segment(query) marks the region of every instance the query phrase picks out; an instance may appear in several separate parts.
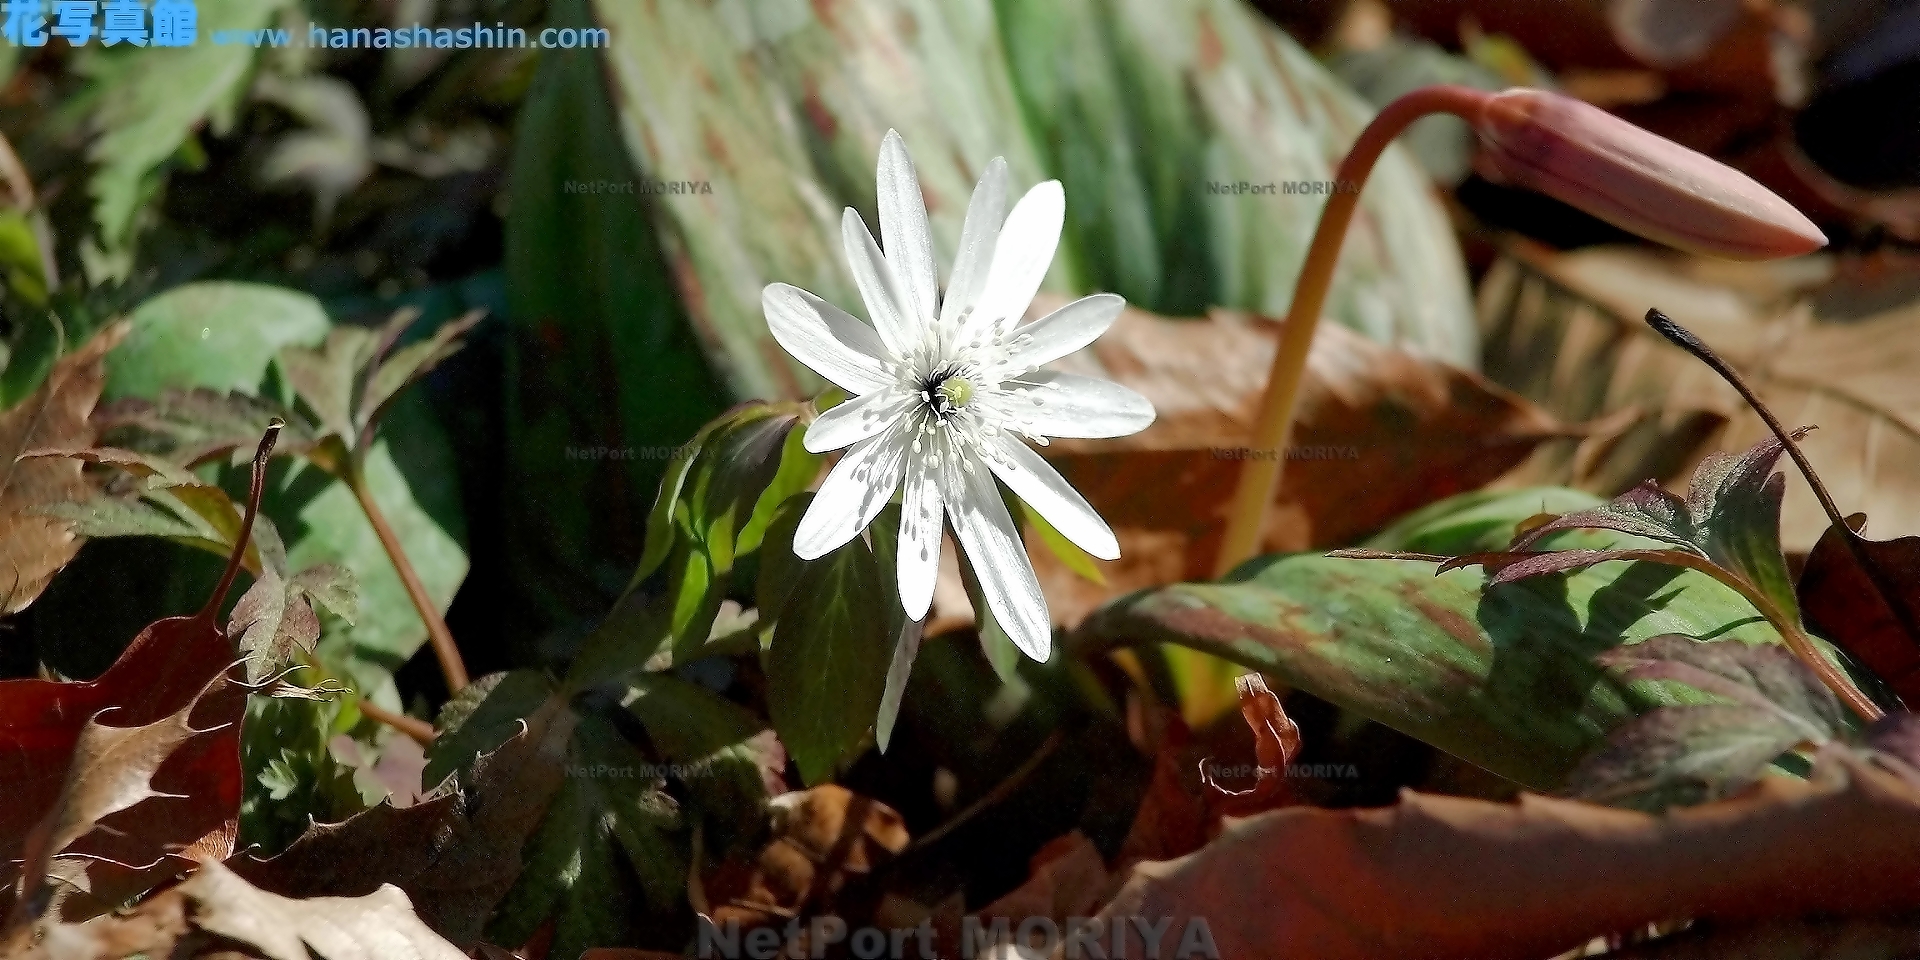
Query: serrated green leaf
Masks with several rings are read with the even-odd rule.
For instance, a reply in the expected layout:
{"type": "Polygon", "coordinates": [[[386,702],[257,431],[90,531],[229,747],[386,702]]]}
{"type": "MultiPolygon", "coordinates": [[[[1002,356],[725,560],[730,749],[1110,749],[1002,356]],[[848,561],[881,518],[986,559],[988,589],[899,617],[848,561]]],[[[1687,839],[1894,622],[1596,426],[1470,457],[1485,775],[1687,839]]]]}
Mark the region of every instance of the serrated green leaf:
{"type": "Polygon", "coordinates": [[[665,914],[679,905],[687,871],[687,855],[675,806],[643,758],[604,718],[589,714],[580,717],[569,746],[567,778],[540,826],[523,851],[524,868],[487,929],[490,941],[524,943],[550,918],[553,922],[552,957],[576,957],[588,947],[631,944],[644,935],[649,914],[665,914]],[[634,889],[617,865],[625,857],[641,880],[640,889],[634,889]]]}
{"type": "Polygon", "coordinates": [[[665,674],[651,673],[634,678],[621,703],[642,723],[655,747],[673,764],[709,826],[707,836],[713,849],[723,851],[761,820],[768,798],[762,766],[775,762],[784,767],[784,757],[765,735],[767,724],[748,710],[700,686],[665,674]]]}
{"type": "Polygon", "coordinates": [[[1774,645],[1750,645],[1733,641],[1704,642],[1672,634],[1604,653],[1599,662],[1633,680],[1677,682],[1713,696],[1725,702],[1659,707],[1622,725],[1569,775],[1568,793],[1582,799],[1658,812],[1671,805],[1690,805],[1728,796],[1755,782],[1781,754],[1801,743],[1819,747],[1851,726],[1837,697],[1791,653],[1774,645]]]}
{"type": "Polygon", "coordinates": [[[1758,708],[1732,704],[1658,708],[1627,722],[1568,776],[1567,794],[1591,802],[1659,812],[1671,806],[1688,806],[1726,797],[1754,783],[1773,760],[1802,740],[1800,732],[1776,713],[1758,708]]]}
{"type": "Polygon", "coordinates": [[[519,732],[522,719],[531,716],[556,693],[552,680],[539,670],[518,670],[493,674],[475,680],[445,705],[436,721],[437,736],[426,752],[427,762],[422,775],[422,785],[431,789],[470,765],[477,756],[493,752],[519,732]]]}
{"type": "Polygon", "coordinates": [[[157,191],[159,171],[203,124],[210,123],[217,133],[231,126],[259,51],[251,45],[207,43],[207,35],[228,30],[256,30],[268,25],[290,0],[198,0],[198,44],[169,48],[85,48],[76,69],[90,80],[88,94],[96,104],[91,125],[100,133],[87,154],[97,167],[88,188],[95,201],[95,218],[106,248],[111,252],[130,244],[140,207],[157,191]]]}
{"type": "Polygon", "coordinates": [[[1664,541],[1689,550],[1738,575],[1762,591],[1788,616],[1797,615],[1798,605],[1793,579],[1788,569],[1779,538],[1780,509],[1784,495],[1784,477],[1773,469],[1784,451],[1776,437],[1768,436],[1740,455],[1712,454],[1695,470],[1684,501],[1649,481],[1597,507],[1560,517],[1515,540],[1514,550],[1530,549],[1536,540],[1561,530],[1584,528],[1606,529],[1664,541]]]}
{"type": "Polygon", "coordinates": [[[407,387],[417,382],[465,346],[461,338],[481,321],[483,314],[476,310],[437,326],[425,339],[393,351],[380,359],[367,374],[365,390],[355,407],[354,423],[357,430],[364,431],[377,422],[395,397],[407,387]]]}

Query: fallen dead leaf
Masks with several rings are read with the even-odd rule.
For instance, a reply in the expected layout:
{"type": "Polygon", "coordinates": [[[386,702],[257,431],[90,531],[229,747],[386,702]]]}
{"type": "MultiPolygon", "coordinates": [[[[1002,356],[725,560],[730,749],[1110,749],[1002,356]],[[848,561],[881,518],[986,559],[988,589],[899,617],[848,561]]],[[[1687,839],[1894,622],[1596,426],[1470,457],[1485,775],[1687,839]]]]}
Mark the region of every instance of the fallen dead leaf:
{"type": "Polygon", "coordinates": [[[128,327],[123,322],[102,330],[80,348],[58,360],[40,389],[13,408],[0,414],[0,614],[18,613],[39,596],[55,573],[75,556],[81,542],[63,521],[37,513],[37,509],[88,498],[90,490],[78,460],[19,458],[24,453],[41,447],[89,447],[95,439],[95,428],[89,419],[104,384],[103,358],[126,334],[128,327]]]}
{"type": "Polygon", "coordinates": [[[523,843],[543,818],[564,777],[566,752],[575,714],[557,698],[526,719],[527,728],[492,753],[477,759],[465,783],[451,779],[419,803],[398,809],[389,801],[335,824],[316,824],[276,857],[263,860],[244,854],[228,863],[235,873],[261,889],[295,898],[367,896],[388,883],[404,892],[421,918],[444,938],[467,949],[477,944],[487,921],[520,872],[523,843]]]}
{"type": "Polygon", "coordinates": [[[724,861],[703,875],[698,898],[711,906],[706,911],[717,926],[736,921],[744,931],[767,925],[782,925],[794,917],[836,911],[839,894],[853,879],[867,874],[905,848],[910,839],[902,818],[888,806],[830,783],[810,790],[785,793],[769,801],[771,838],[751,863],[735,860],[724,861]]]}
{"type": "Polygon", "coordinates": [[[1865,527],[1865,514],[1847,518],[1850,529],[1831,526],[1810,551],[1796,588],[1806,625],[1864,663],[1909,703],[1920,703],[1920,537],[1908,536],[1886,541],[1871,540],[1855,532],[1865,527]]]}
{"type": "MultiPolygon", "coordinates": [[[[1141,917],[1170,921],[1163,952],[1200,919],[1221,956],[1313,957],[1317,960],[1539,960],[1581,945],[1594,937],[1684,918],[1734,925],[1810,916],[1865,920],[1897,917],[1920,909],[1920,772],[1893,758],[1870,760],[1836,747],[1822,752],[1808,781],[1773,776],[1741,796],[1657,816],[1531,795],[1512,805],[1407,792],[1394,808],[1340,811],[1294,807],[1235,822],[1207,848],[1179,860],[1141,865],[1101,918],[1141,917]]],[[[1128,956],[1145,956],[1148,946],[1130,925],[1123,944],[1128,956]]]]}
{"type": "MultiPolygon", "coordinates": [[[[1566,483],[1611,497],[1651,477],[1664,482],[1686,476],[1695,463],[1711,452],[1739,453],[1769,433],[1765,425],[1714,372],[1653,332],[1642,320],[1649,308],[1658,308],[1692,331],[1730,363],[1785,422],[1819,425],[1801,444],[1842,510],[1866,512],[1885,535],[1920,531],[1920,377],[1920,303],[1865,311],[1833,305],[1835,258],[1818,256],[1771,264],[1732,265],[1639,250],[1592,248],[1562,255],[1516,241],[1483,281],[1480,297],[1487,375],[1566,419],[1584,421],[1639,412],[1639,421],[1612,436],[1596,437],[1574,452],[1548,448],[1506,479],[1508,484],[1566,483]]],[[[1807,552],[1831,524],[1801,477],[1790,472],[1781,527],[1782,544],[1792,553],[1807,552]]]]}
{"type": "Polygon", "coordinates": [[[237,944],[248,948],[243,955],[274,960],[380,960],[463,960],[464,954],[425,926],[414,913],[403,891],[384,883],[366,897],[292,900],[259,890],[216,861],[204,861],[187,881],[154,897],[129,912],[99,917],[81,924],[43,924],[37,942],[16,943],[2,955],[10,960],[77,960],[112,957],[227,957],[237,944]]]}

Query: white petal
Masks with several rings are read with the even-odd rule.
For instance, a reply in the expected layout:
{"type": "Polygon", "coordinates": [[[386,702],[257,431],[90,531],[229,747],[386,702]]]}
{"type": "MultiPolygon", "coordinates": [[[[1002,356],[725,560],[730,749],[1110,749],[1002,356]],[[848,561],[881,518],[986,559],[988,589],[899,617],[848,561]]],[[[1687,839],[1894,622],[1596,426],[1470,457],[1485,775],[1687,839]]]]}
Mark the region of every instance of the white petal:
{"type": "Polygon", "coordinates": [[[1018,334],[1009,353],[1009,362],[1022,366],[1039,366],[1073,353],[1092,343],[1110,327],[1125,307],[1125,300],[1117,295],[1104,293],[1087,296],[1068,304],[1036,321],[1018,328],[1018,334]]]}
{"type": "Polygon", "coordinates": [[[1017,203],[1005,222],[995,246],[984,289],[962,333],[962,340],[971,339],[988,329],[989,324],[1004,317],[1018,323],[1041,284],[1055,254],[1064,219],[1064,194],[1059,181],[1047,181],[1035,186],[1017,203]]]}
{"type": "Polygon", "coordinates": [[[990,463],[993,472],[1017,495],[1062,534],[1093,556],[1105,560],[1119,559],[1119,545],[1111,529],[1084,498],[1042,458],[1016,437],[1003,433],[990,442],[1002,457],[990,463]]]}
{"type": "Polygon", "coordinates": [[[1050,437],[1095,439],[1126,436],[1140,431],[1153,422],[1156,414],[1149,400],[1132,390],[1107,380],[1051,371],[1040,371],[1023,378],[1036,386],[1008,383],[999,406],[1019,421],[1024,432],[1050,437]]]}
{"type": "Polygon", "coordinates": [[[902,356],[918,340],[900,306],[903,301],[894,274],[859,214],[849,206],[843,216],[843,242],[853,278],[880,338],[894,358],[902,356]]]}
{"type": "Polygon", "coordinates": [[[885,256],[899,285],[901,297],[898,302],[911,321],[923,324],[933,320],[938,280],[927,213],[914,165],[897,131],[889,130],[881,145],[877,173],[878,210],[885,256]]]}
{"type": "Polygon", "coordinates": [[[849,541],[868,525],[889,500],[900,479],[902,459],[897,430],[891,430],[854,445],[830,472],[814,498],[796,531],[793,547],[795,555],[803,560],[817,559],[849,541]]]}
{"type": "Polygon", "coordinates": [[[924,455],[909,455],[905,467],[905,483],[898,545],[897,570],[901,601],[908,618],[917,620],[925,617],[929,609],[937,580],[942,530],[942,499],[935,471],[924,455]]]}
{"type": "Polygon", "coordinates": [[[947,506],[964,553],[997,622],[1020,649],[1036,661],[1045,662],[1050,655],[1051,633],[1046,603],[1023,544],[990,473],[976,464],[972,470],[949,469],[946,473],[950,486],[947,506]]]}
{"type": "Polygon", "coordinates": [[[865,394],[893,382],[885,373],[880,359],[886,351],[874,328],[806,291],[783,283],[772,283],[763,290],[763,309],[773,338],[794,357],[832,383],[856,394],[865,394]]]}
{"type": "Polygon", "coordinates": [[[819,453],[839,449],[878,434],[899,418],[919,398],[895,388],[885,388],[845,401],[825,411],[809,425],[802,443],[809,452],[819,453]]]}
{"type": "Polygon", "coordinates": [[[975,305],[984,286],[996,243],[1006,218],[1009,178],[1008,167],[1004,159],[996,157],[989,162],[970,199],[964,221],[959,245],[940,314],[942,325],[955,323],[962,311],[975,305]]]}

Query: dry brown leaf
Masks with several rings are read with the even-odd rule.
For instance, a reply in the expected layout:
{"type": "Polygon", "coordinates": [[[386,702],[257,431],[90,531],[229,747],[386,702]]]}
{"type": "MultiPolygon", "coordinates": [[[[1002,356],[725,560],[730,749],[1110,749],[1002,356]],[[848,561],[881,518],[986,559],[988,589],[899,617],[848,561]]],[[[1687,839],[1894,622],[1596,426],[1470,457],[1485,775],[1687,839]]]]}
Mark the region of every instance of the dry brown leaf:
{"type": "Polygon", "coordinates": [[[1727,928],[1708,925],[1595,957],[1594,960],[1789,960],[1905,960],[1920,954],[1920,929],[1913,923],[1863,920],[1841,921],[1800,921],[1796,920],[1727,928]]]}
{"type": "MultiPolygon", "coordinates": [[[[132,807],[147,799],[164,795],[154,790],[152,779],[162,765],[182,743],[203,732],[192,729],[189,718],[200,699],[196,696],[173,714],[155,722],[135,727],[119,727],[104,725],[96,715],[80,731],[61,792],[48,816],[28,840],[25,858],[27,871],[44,870],[48,861],[95,827],[101,819],[132,807]]],[[[116,711],[110,708],[100,714],[109,716],[116,711]]],[[[224,685],[224,677],[213,681],[224,685]]]]}
{"type": "Polygon", "coordinates": [[[737,921],[741,929],[783,924],[790,918],[835,909],[837,897],[850,880],[869,873],[906,847],[909,837],[902,817],[884,804],[832,784],[777,796],[768,804],[773,836],[751,864],[730,859],[703,876],[698,896],[712,906],[708,913],[717,926],[737,921]]]}
{"type": "MultiPolygon", "coordinates": [[[[1881,538],[1920,531],[1920,377],[1920,302],[1859,316],[1840,316],[1824,285],[1835,273],[1832,258],[1813,257],[1767,265],[1727,265],[1640,250],[1590,249],[1560,255],[1517,242],[1489,273],[1480,294],[1487,374],[1566,420],[1592,420],[1638,409],[1645,419],[1616,437],[1591,439],[1576,455],[1548,448],[1508,479],[1514,483],[1569,483],[1611,496],[1647,478],[1679,478],[1710,451],[1738,453],[1768,433],[1765,426],[1718,375],[1647,328],[1641,318],[1655,306],[1691,330],[1739,371],[1785,423],[1819,425],[1801,444],[1843,511],[1868,513],[1881,538]]],[[[1801,476],[1789,470],[1781,538],[1788,552],[1807,552],[1830,525],[1801,476]]]]}
{"type": "MultiPolygon", "coordinates": [[[[1071,626],[1102,601],[1143,586],[1210,577],[1231,493],[1246,458],[1276,454],[1246,449],[1282,325],[1272,319],[1218,309],[1203,319],[1179,321],[1128,308],[1092,348],[1054,364],[1060,369],[1119,381],[1150,398],[1158,414],[1154,425],[1131,437],[1101,441],[1056,440],[1043,452],[1114,528],[1122,549],[1121,560],[1101,565],[1107,585],[1095,585],[1068,569],[1036,542],[1031,549],[1056,622],[1071,626]]],[[[1316,334],[1284,481],[1264,544],[1271,551],[1343,544],[1416,507],[1487,484],[1524,459],[1542,442],[1580,432],[1475,373],[1379,344],[1331,323],[1316,334]]],[[[1039,317],[1060,301],[1042,296],[1029,313],[1039,317]]]]}
{"type": "Polygon", "coordinates": [[[204,931],[257,947],[270,960],[310,960],[308,949],[323,960],[464,960],[464,954],[420,922],[403,891],[383,882],[373,893],[362,897],[295,900],[258,890],[217,862],[208,861],[181,888],[182,895],[194,901],[193,923],[204,931]]]}
{"type": "Polygon", "coordinates": [[[315,824],[283,852],[268,861],[240,855],[230,865],[237,874],[259,888],[295,898],[365,896],[387,883],[406,893],[418,913],[435,931],[465,948],[476,944],[495,907],[519,875],[523,842],[540,823],[565,774],[566,751],[576,715],[557,697],[527,719],[527,729],[492,753],[478,759],[463,783],[446,785],[422,802],[398,810],[388,801],[336,824],[315,824]]]}
{"type": "MultiPolygon", "coordinates": [[[[1368,810],[1286,809],[1236,822],[1210,846],[1179,860],[1141,865],[1102,916],[1170,919],[1167,949],[1194,919],[1203,919],[1220,956],[1314,957],[1318,960],[1535,960],[1580,946],[1595,937],[1682,918],[1732,925],[1811,916],[1860,919],[1894,918],[1920,910],[1920,772],[1888,757],[1873,762],[1834,748],[1821,755],[1808,782],[1774,776],[1739,797],[1658,816],[1530,795],[1511,805],[1407,792],[1396,807],[1368,810]]],[[[1126,956],[1147,956],[1138,932],[1129,927],[1126,956]]]]}
{"type": "Polygon", "coordinates": [[[280,960],[464,960],[463,954],[420,922],[400,889],[384,884],[365,897],[292,900],[259,890],[216,861],[205,861],[188,881],[154,897],[129,912],[99,917],[82,924],[47,923],[40,927],[37,942],[14,941],[1,955],[10,960],[89,960],[135,956],[182,958],[248,956],[280,960]],[[231,952],[237,944],[248,948],[243,955],[231,952]]]}
{"type": "Polygon", "coordinates": [[[81,542],[63,521],[34,512],[39,508],[86,499],[91,491],[78,460],[47,458],[17,459],[26,452],[44,447],[90,448],[97,434],[89,418],[100,396],[104,378],[103,358],[126,334],[128,327],[123,323],[108,327],[56,363],[41,388],[18,405],[0,414],[0,614],[16,613],[40,595],[52,576],[74,556],[81,542]]]}

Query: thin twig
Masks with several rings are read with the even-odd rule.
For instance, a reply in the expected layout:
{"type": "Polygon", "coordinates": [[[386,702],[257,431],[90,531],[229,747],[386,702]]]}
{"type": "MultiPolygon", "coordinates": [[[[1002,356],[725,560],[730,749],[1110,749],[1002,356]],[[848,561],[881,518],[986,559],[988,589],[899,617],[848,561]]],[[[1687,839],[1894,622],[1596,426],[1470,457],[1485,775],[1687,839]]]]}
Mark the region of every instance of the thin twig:
{"type": "Polygon", "coordinates": [[[929,846],[946,836],[984,810],[1004,800],[1018,788],[1063,741],[1063,734],[1056,729],[1029,758],[991,790],[977,799],[957,814],[910,844],[902,854],[929,846]]]}
{"type": "Polygon", "coordinates": [[[362,698],[356,705],[362,715],[390,727],[412,739],[424,747],[432,745],[437,735],[433,725],[421,719],[387,710],[368,700],[362,698]]]}
{"type": "Polygon", "coordinates": [[[1711,368],[1736,390],[1778,439],[1814,493],[1837,535],[1863,573],[1873,585],[1908,637],[1920,644],[1920,618],[1910,609],[1897,585],[1890,583],[1877,563],[1867,554],[1864,539],[1848,524],[1822,481],[1792,435],[1735,369],[1690,331],[1657,309],[1650,309],[1644,319],[1654,330],[1711,368]]]}
{"type": "Polygon", "coordinates": [[[424,585],[406,554],[402,544],[373,497],[358,463],[352,462],[343,477],[355,496],[397,572],[408,595],[424,623],[450,693],[456,694],[469,684],[469,675],[453,637],[438,607],[428,594],[424,585]]]}

